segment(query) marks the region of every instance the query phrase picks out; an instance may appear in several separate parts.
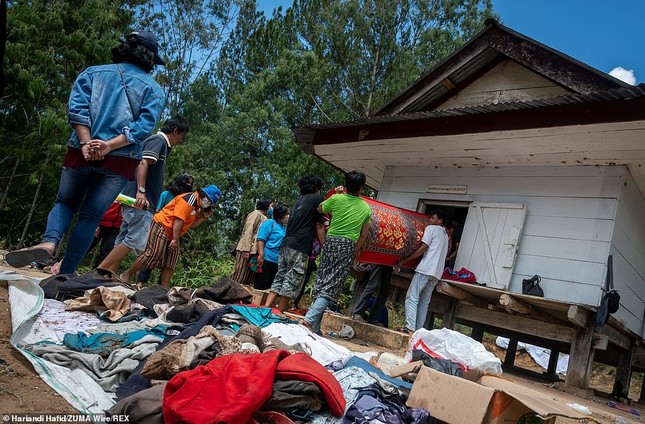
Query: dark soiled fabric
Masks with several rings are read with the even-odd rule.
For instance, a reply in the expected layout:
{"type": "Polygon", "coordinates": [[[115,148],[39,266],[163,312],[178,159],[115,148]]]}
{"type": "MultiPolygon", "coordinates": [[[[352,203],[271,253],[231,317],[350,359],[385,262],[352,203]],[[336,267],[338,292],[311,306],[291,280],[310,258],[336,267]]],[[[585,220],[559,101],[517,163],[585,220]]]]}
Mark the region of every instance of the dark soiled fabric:
{"type": "Polygon", "coordinates": [[[379,424],[401,423],[412,424],[419,424],[426,423],[430,415],[428,411],[420,410],[415,407],[416,411],[410,410],[406,407],[404,401],[399,395],[387,393],[376,383],[363,388],[358,389],[357,399],[348,409],[343,421],[344,423],[379,424]]]}
{"type": "Polygon", "coordinates": [[[54,299],[61,301],[74,298],[83,297],[86,291],[97,288],[101,286],[110,287],[122,285],[121,281],[117,277],[114,273],[106,269],[97,268],[80,275],[76,275],[75,273],[54,275],[43,280],[38,284],[44,291],[45,298],[54,299]]]}
{"type": "Polygon", "coordinates": [[[460,377],[463,377],[463,369],[456,363],[448,359],[438,358],[431,356],[424,351],[419,349],[414,349],[412,353],[412,362],[421,360],[425,365],[435,370],[443,373],[460,377]]]}
{"type": "Polygon", "coordinates": [[[163,304],[168,303],[168,299],[167,295],[168,291],[167,289],[159,285],[152,285],[154,286],[147,287],[134,293],[131,297],[133,301],[138,303],[142,305],[152,312],[155,317],[156,315],[153,308],[155,304],[163,304]]]}
{"type": "Polygon", "coordinates": [[[346,405],[340,384],[330,372],[306,354],[298,354],[290,355],[286,350],[277,350],[264,353],[247,355],[237,354],[223,356],[193,370],[180,373],[168,382],[164,395],[163,411],[166,423],[201,422],[222,422],[230,424],[246,424],[254,414],[271,396],[274,380],[296,380],[313,382],[321,389],[327,405],[334,416],[342,416],[346,405]]]}
{"type": "Polygon", "coordinates": [[[221,277],[216,284],[212,285],[213,286],[202,287],[196,290],[194,297],[198,297],[226,304],[241,301],[245,303],[251,303],[252,295],[244,287],[234,280],[228,277],[221,277]]]}
{"type": "MultiPolygon", "coordinates": [[[[203,316],[199,321],[184,330],[174,337],[168,337],[156,348],[159,350],[166,346],[172,341],[186,339],[199,333],[204,326],[209,325],[216,326],[224,314],[224,307],[218,310],[211,311],[203,316]]],[[[133,371],[128,379],[117,389],[116,393],[119,400],[129,396],[150,387],[150,380],[145,377],[141,374],[146,361],[141,361],[138,367],[133,371]]]]}
{"type": "Polygon", "coordinates": [[[173,322],[186,323],[191,323],[197,321],[211,310],[208,306],[201,301],[197,302],[192,302],[188,304],[176,306],[167,312],[166,319],[173,322]]]}
{"type": "Polygon", "coordinates": [[[282,410],[301,409],[305,410],[318,411],[323,407],[324,399],[321,389],[314,383],[294,380],[288,381],[276,380],[273,385],[273,390],[270,398],[266,401],[262,407],[263,410],[282,410]]]}
{"type": "Polygon", "coordinates": [[[105,412],[107,417],[127,415],[129,422],[143,424],[164,424],[162,407],[163,399],[163,394],[167,383],[163,383],[138,392],[119,401],[105,412]]]}

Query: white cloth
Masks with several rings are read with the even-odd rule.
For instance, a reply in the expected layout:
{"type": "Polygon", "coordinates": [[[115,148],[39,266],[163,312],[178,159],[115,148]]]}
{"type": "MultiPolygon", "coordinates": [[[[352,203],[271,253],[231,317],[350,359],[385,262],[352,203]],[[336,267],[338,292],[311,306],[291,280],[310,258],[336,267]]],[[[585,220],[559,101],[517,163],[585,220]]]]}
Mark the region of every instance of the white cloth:
{"type": "Polygon", "coordinates": [[[311,332],[303,326],[296,324],[273,323],[262,329],[263,334],[268,337],[275,337],[287,345],[291,345],[299,343],[308,347],[308,351],[312,352],[311,357],[322,365],[327,366],[336,363],[340,363],[342,367],[354,354],[347,349],[311,332]]]}
{"type": "Polygon", "coordinates": [[[434,276],[435,278],[440,279],[444,270],[449,241],[447,233],[442,226],[434,225],[430,225],[425,228],[423,236],[421,241],[429,247],[424,253],[420,262],[416,268],[416,272],[426,275],[434,276]]]}
{"type": "Polygon", "coordinates": [[[55,332],[48,328],[39,315],[43,305],[44,293],[38,285],[39,280],[8,271],[0,271],[0,281],[9,281],[9,298],[13,333],[9,341],[32,365],[41,378],[75,408],[80,412],[91,414],[101,414],[115,403],[114,395],[106,393],[88,374],[79,369],[72,370],[50,362],[35,356],[23,346],[45,340],[56,342],[58,338],[55,332]]]}
{"type": "MultiPolygon", "coordinates": [[[[550,349],[544,348],[526,343],[522,342],[518,342],[517,346],[517,350],[524,349],[534,359],[536,363],[544,369],[547,370],[551,352],[550,349]]],[[[567,369],[568,369],[569,355],[561,353],[559,353],[556,369],[556,373],[559,374],[566,375],[567,369]]],[[[508,349],[509,339],[502,337],[497,337],[496,341],[496,345],[505,349],[508,349]]]]}

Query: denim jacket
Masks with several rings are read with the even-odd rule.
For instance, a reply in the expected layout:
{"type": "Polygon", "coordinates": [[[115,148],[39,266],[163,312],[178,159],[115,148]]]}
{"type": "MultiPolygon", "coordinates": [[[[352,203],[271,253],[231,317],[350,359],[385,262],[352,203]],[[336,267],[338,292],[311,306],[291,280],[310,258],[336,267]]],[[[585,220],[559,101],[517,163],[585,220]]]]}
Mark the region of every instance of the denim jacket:
{"type": "MultiPolygon", "coordinates": [[[[159,84],[147,73],[135,64],[121,63],[89,67],[78,76],[72,89],[69,100],[68,123],[89,126],[92,139],[108,140],[123,133],[131,144],[110,152],[111,155],[140,159],[144,141],[153,130],[160,118],[165,104],[165,96],[159,84]],[[119,69],[120,67],[132,107],[128,101],[119,69]]],[[[70,147],[80,149],[80,143],[75,130],[66,144],[70,147]]]]}

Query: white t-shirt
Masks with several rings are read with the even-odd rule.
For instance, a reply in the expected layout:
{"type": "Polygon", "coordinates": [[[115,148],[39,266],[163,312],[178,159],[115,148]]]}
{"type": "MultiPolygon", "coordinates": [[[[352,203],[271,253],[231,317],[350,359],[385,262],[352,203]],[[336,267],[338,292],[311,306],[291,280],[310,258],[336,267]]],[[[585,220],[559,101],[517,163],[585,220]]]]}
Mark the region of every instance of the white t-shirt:
{"type": "Polygon", "coordinates": [[[425,228],[421,243],[428,245],[428,249],[424,253],[420,262],[416,268],[416,272],[426,275],[432,276],[436,278],[441,278],[444,270],[449,241],[447,233],[443,227],[438,225],[430,225],[425,228]]]}

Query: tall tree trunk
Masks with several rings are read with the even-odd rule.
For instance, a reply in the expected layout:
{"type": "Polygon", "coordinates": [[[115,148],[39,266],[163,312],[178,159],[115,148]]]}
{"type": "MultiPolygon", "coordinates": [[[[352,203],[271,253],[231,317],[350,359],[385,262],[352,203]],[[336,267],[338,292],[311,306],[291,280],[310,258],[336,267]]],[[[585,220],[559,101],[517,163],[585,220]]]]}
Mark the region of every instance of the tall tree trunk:
{"type": "Polygon", "coordinates": [[[22,248],[23,244],[25,238],[34,212],[37,204],[37,201],[45,174],[47,165],[52,155],[48,153],[44,162],[41,173],[39,177],[38,184],[34,194],[32,202],[29,213],[28,212],[26,223],[17,246],[17,250],[18,249],[22,248]]]}
{"type": "Polygon", "coordinates": [[[0,210],[2,210],[6,199],[8,195],[9,190],[17,171],[20,161],[19,157],[16,157],[16,160],[10,176],[4,191],[1,199],[0,200],[0,210]]]}

